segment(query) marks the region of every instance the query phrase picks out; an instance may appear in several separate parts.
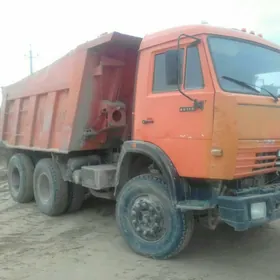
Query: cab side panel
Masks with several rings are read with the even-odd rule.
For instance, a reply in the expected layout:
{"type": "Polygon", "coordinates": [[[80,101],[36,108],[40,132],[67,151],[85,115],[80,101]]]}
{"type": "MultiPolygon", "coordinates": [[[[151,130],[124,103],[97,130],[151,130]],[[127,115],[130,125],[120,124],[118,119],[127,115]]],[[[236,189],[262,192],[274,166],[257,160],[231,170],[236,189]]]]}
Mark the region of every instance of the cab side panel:
{"type": "MultiPolygon", "coordinates": [[[[168,90],[156,93],[153,89],[154,75],[157,70],[155,66],[155,60],[157,55],[163,55],[169,49],[176,48],[176,40],[165,44],[142,50],[140,54],[140,58],[136,88],[136,94],[134,132],[134,139],[150,142],[158,146],[168,155],[178,171],[179,176],[204,178],[208,176],[208,167],[210,163],[211,157],[213,114],[214,92],[203,44],[199,44],[198,48],[204,84],[202,88],[183,90],[192,98],[204,101],[204,109],[191,112],[182,110],[182,108],[192,107],[194,103],[175,90],[168,90]]],[[[182,47],[185,47],[184,65],[189,58],[186,50],[192,41],[188,40],[182,40],[182,47]]],[[[165,79],[165,72],[162,70],[162,79],[165,79]]]]}

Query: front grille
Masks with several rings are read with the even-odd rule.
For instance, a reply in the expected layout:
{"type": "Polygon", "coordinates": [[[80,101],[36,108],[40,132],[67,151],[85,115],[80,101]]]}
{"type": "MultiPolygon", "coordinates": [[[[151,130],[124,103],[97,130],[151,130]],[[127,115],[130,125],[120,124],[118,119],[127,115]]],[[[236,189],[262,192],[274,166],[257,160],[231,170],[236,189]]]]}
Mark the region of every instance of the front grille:
{"type": "Polygon", "coordinates": [[[275,152],[268,152],[266,153],[257,153],[256,156],[255,167],[254,165],[253,171],[258,170],[265,170],[263,169],[274,167],[276,162],[277,157],[275,152]]]}
{"type": "Polygon", "coordinates": [[[235,178],[239,178],[252,176],[265,173],[275,172],[276,170],[277,151],[256,152],[254,149],[240,149],[238,152],[237,156],[235,172],[235,178]]]}

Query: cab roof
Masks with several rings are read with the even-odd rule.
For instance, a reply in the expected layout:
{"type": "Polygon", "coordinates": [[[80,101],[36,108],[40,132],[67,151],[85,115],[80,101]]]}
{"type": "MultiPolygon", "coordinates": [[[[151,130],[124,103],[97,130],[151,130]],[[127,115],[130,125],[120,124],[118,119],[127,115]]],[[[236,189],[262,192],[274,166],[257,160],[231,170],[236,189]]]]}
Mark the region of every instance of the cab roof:
{"type": "Polygon", "coordinates": [[[199,25],[194,25],[182,26],[168,29],[151,34],[144,37],[140,46],[140,50],[148,48],[168,42],[176,40],[183,33],[188,35],[195,36],[203,34],[208,34],[232,37],[238,38],[254,42],[274,48],[280,50],[280,46],[277,45],[257,35],[253,35],[249,33],[234,29],[220,27],[216,27],[206,24],[199,25]]]}

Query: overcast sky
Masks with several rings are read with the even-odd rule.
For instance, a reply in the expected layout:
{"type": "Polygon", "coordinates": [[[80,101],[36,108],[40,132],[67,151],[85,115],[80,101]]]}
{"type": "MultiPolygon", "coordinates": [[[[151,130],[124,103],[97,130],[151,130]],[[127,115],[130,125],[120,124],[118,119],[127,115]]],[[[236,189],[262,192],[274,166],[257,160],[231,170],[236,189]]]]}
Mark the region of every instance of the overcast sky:
{"type": "Polygon", "coordinates": [[[144,0],[140,1],[126,0],[93,0],[89,1],[51,0],[0,0],[0,86],[11,84],[29,74],[29,63],[24,54],[28,54],[29,44],[33,45],[34,55],[39,54],[34,60],[34,69],[38,70],[52,62],[79,44],[92,39],[104,32],[117,31],[139,36],[159,30],[180,25],[198,23],[203,20],[215,25],[239,28],[243,27],[263,34],[265,38],[280,44],[280,1],[277,5],[277,0],[237,0],[233,1],[219,0],[210,0],[206,1],[196,0],[174,0],[170,1],[156,0],[149,0],[146,5],[144,0]]]}

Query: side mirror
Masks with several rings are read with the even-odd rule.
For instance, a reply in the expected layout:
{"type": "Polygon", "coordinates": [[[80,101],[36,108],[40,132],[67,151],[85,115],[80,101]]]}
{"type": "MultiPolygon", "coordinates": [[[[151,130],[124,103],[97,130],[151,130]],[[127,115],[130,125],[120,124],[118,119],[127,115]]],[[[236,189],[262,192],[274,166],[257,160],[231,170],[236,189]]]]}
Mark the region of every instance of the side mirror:
{"type": "MultiPolygon", "coordinates": [[[[179,54],[177,50],[168,50],[165,55],[165,70],[166,80],[168,85],[177,85],[178,83],[178,73],[182,71],[178,71],[178,66],[179,68],[178,62],[179,64],[179,54]]],[[[179,70],[181,70],[180,68],[179,70]]]]}

